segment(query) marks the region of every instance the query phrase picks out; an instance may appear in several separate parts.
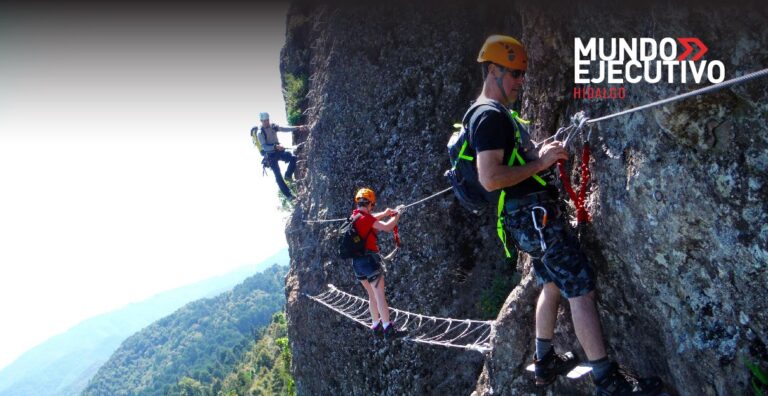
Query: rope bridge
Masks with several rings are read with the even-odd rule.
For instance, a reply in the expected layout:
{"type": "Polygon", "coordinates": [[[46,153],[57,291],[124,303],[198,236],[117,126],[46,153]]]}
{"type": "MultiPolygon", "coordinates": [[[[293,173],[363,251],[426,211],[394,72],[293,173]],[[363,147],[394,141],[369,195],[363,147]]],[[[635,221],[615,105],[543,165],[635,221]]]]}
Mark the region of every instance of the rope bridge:
{"type": "MultiPolygon", "coordinates": [[[[483,353],[491,351],[490,337],[494,322],[463,319],[442,318],[417,314],[389,307],[392,323],[409,334],[404,340],[419,343],[472,350],[483,353]]],[[[368,300],[343,292],[330,283],[327,290],[315,296],[304,294],[305,296],[350,319],[368,328],[370,324],[370,315],[368,300]]]]}

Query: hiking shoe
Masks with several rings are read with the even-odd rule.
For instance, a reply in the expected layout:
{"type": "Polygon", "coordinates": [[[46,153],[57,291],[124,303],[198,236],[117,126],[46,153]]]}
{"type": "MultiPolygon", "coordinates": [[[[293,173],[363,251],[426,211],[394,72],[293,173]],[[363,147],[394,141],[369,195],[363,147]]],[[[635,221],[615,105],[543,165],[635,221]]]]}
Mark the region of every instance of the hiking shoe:
{"type": "Polygon", "coordinates": [[[595,382],[596,387],[595,392],[595,396],[612,396],[635,395],[651,396],[659,394],[663,388],[663,383],[659,377],[640,378],[635,374],[613,362],[610,373],[603,379],[595,382]]]}
{"type": "Polygon", "coordinates": [[[541,360],[534,359],[535,382],[536,387],[545,387],[553,383],[558,375],[563,375],[568,373],[579,364],[579,360],[571,351],[563,354],[556,354],[553,347],[541,360]]]}
{"type": "Polygon", "coordinates": [[[376,325],[370,327],[374,336],[377,337],[382,337],[384,333],[383,332],[383,325],[380,323],[382,322],[377,322],[376,325]]]}
{"type": "Polygon", "coordinates": [[[383,332],[385,339],[390,340],[398,338],[401,338],[407,335],[407,332],[397,328],[397,326],[393,323],[390,324],[390,325],[383,330],[383,332]]]}

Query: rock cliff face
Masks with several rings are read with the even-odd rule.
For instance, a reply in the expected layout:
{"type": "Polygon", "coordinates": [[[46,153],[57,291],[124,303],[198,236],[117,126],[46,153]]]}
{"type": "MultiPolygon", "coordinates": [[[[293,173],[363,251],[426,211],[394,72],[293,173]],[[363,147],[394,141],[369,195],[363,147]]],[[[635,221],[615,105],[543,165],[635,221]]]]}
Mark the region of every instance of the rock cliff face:
{"type": "MultiPolygon", "coordinates": [[[[470,215],[448,194],[409,209],[401,219],[402,248],[386,270],[387,293],[392,307],[435,316],[497,320],[491,354],[405,343],[376,341],[360,326],[301,295],[320,293],[329,282],[348,292],[364,296],[348,264],[336,258],[336,223],[305,223],[311,219],[344,217],[352,210],[352,196],[358,187],[369,186],[377,192],[381,208],[415,201],[447,187],[441,173],[449,166],[444,146],[452,130],[482,83],[475,56],[486,35],[500,32],[519,37],[528,48],[529,65],[521,113],[533,121],[535,138],[547,137],[578,109],[597,117],[697,88],[696,84],[629,84],[624,100],[573,100],[574,37],[698,37],[710,48],[705,58],[722,60],[728,78],[768,66],[768,14],[763,6],[730,7],[661,5],[612,10],[598,4],[579,6],[494,3],[395,2],[382,4],[295,2],[289,11],[287,41],[281,60],[283,72],[309,78],[304,115],[312,130],[301,150],[299,199],[287,229],[292,263],[286,286],[289,329],[298,394],[520,394],[533,392],[530,375],[523,370],[533,355],[533,312],[538,290],[524,255],[516,265],[506,264],[496,235],[494,214],[470,215]]],[[[641,373],[661,375],[673,395],[724,395],[749,392],[749,372],[742,360],[766,362],[768,259],[768,83],[759,80],[712,94],[598,123],[592,134],[592,185],[587,204],[594,220],[578,234],[598,273],[599,307],[610,355],[641,373]]],[[[583,356],[573,331],[566,303],[560,313],[555,342],[558,349],[572,349],[583,356]]],[[[590,394],[591,380],[560,380],[548,391],[554,394],[590,394]]],[[[391,249],[391,238],[384,236],[379,241],[384,250],[391,249]]]]}

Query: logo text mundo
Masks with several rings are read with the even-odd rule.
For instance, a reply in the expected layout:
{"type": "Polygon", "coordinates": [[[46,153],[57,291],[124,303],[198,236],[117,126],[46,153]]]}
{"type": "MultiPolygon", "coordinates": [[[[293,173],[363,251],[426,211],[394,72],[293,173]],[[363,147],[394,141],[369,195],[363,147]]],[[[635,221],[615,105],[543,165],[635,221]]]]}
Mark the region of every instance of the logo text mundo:
{"type": "Polygon", "coordinates": [[[686,83],[690,80],[698,84],[705,80],[711,83],[723,82],[725,78],[725,67],[722,61],[699,60],[709,49],[698,38],[664,38],[658,41],[651,38],[633,38],[629,39],[619,38],[589,38],[586,42],[577,37],[574,44],[574,84],[600,83],[617,84],[629,83],[634,84],[642,82],[654,84],[663,81],[670,83],[686,83]]]}

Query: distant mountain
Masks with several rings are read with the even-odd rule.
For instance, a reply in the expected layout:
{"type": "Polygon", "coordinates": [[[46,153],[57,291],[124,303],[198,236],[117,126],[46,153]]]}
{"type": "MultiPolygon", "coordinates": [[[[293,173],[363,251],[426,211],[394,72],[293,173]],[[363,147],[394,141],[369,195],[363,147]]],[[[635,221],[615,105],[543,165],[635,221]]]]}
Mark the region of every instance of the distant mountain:
{"type": "Polygon", "coordinates": [[[142,395],[166,395],[179,393],[180,380],[187,378],[185,382],[212,386],[216,395],[222,378],[226,377],[243,358],[271,320],[274,313],[281,311],[285,303],[284,280],[288,266],[274,266],[247,279],[232,290],[213,298],[199,300],[186,305],[172,314],[156,322],[125,340],[105,364],[101,367],[83,392],[83,396],[142,395]]]}
{"type": "Polygon", "coordinates": [[[145,301],[134,303],[115,311],[88,319],[61,334],[55,336],[27,352],[0,372],[0,396],[63,396],[78,395],[101,366],[126,338],[159,319],[170,314],[187,303],[202,298],[214,296],[230,289],[249,276],[274,264],[288,265],[289,260],[288,251],[285,249],[256,265],[249,265],[227,274],[159,294],[145,301]]]}

